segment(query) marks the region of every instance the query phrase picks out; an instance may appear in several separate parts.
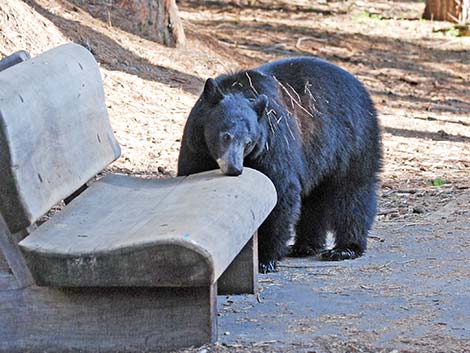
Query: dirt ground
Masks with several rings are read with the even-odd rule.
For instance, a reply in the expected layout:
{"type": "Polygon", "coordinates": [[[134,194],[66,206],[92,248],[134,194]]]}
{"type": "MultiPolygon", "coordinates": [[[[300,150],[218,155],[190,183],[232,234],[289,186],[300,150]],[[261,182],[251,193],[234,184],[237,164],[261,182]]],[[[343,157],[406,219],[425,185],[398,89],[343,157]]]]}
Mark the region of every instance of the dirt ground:
{"type": "MultiPolygon", "coordinates": [[[[181,0],[178,4],[188,40],[183,48],[167,48],[119,28],[120,18],[106,15],[109,1],[8,0],[0,2],[0,57],[24,48],[35,55],[47,49],[69,41],[80,43],[91,49],[101,67],[109,112],[114,131],[122,147],[122,156],[109,170],[138,175],[174,176],[179,146],[185,119],[201,90],[205,79],[224,72],[255,66],[270,60],[293,55],[313,55],[331,61],[356,75],[370,91],[380,116],[385,152],[380,203],[374,239],[382,239],[379,229],[391,232],[424,225],[446,205],[464,197],[470,187],[470,37],[458,37],[449,24],[421,20],[420,15],[424,7],[424,2],[379,0],[373,1],[284,0],[191,1],[181,0]]],[[[468,226],[469,210],[462,207],[454,210],[456,221],[468,226]]],[[[237,351],[237,347],[222,346],[216,349],[237,351]]],[[[458,345],[441,351],[461,351],[458,345]]],[[[356,351],[350,347],[346,351],[356,351]]]]}

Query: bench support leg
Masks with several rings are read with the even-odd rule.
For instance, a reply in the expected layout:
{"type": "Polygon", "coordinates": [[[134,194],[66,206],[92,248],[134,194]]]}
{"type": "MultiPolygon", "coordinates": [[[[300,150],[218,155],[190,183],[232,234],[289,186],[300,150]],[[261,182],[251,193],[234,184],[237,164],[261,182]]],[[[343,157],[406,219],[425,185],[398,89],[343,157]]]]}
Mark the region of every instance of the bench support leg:
{"type": "Polygon", "coordinates": [[[217,340],[216,285],[204,287],[178,288],[99,288],[53,289],[33,286],[21,289],[0,291],[0,352],[38,352],[51,351],[116,352],[169,351],[184,347],[202,345],[217,340]]]}
{"type": "Polygon", "coordinates": [[[257,290],[258,257],[257,231],[253,236],[240,253],[229,266],[219,279],[218,282],[218,295],[233,294],[255,294],[257,290]]]}
{"type": "MultiPolygon", "coordinates": [[[[17,244],[16,238],[14,234],[11,234],[2,216],[0,214],[0,256],[0,261],[3,257],[7,263],[9,268],[15,277],[15,281],[11,281],[8,285],[4,283],[4,279],[0,277],[0,288],[6,287],[11,288],[25,287],[31,285],[33,281],[32,275],[27,267],[23,257],[17,244]]],[[[0,267],[0,276],[3,271],[0,267]]],[[[0,263],[4,267],[5,265],[0,263]]],[[[1,305],[1,298],[0,303],[1,305]]]]}

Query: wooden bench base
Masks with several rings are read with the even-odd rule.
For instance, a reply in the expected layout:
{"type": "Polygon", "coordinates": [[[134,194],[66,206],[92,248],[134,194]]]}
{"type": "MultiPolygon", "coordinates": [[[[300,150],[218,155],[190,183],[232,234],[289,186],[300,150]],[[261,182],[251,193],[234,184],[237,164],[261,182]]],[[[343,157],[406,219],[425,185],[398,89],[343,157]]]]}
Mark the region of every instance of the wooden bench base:
{"type": "Polygon", "coordinates": [[[257,284],[258,264],[258,255],[257,232],[256,232],[239,254],[229,266],[218,280],[218,295],[233,294],[233,295],[240,294],[256,294],[258,286],[257,284]]]}
{"type": "Polygon", "coordinates": [[[1,292],[0,338],[0,352],[37,352],[54,351],[67,352],[71,351],[90,352],[119,352],[166,351],[182,347],[202,345],[215,340],[217,336],[216,301],[216,285],[208,287],[172,288],[94,288],[56,289],[33,287],[1,292]]]}
{"type": "Polygon", "coordinates": [[[52,351],[69,352],[73,351],[88,352],[119,352],[166,351],[183,347],[203,345],[217,340],[216,294],[254,294],[257,289],[257,233],[251,239],[220,278],[217,285],[202,287],[166,288],[132,287],[94,288],[64,288],[58,289],[33,286],[19,289],[0,290],[0,352],[37,352],[52,351]]]}

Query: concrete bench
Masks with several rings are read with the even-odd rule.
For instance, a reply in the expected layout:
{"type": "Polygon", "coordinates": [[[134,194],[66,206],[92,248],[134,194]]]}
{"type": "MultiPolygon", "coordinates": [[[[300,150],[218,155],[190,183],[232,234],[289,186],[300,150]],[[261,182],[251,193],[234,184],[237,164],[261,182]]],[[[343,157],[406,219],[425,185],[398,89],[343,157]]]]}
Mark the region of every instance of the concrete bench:
{"type": "Polygon", "coordinates": [[[121,153],[109,123],[98,65],[90,53],[79,45],[67,44],[30,59],[26,58],[0,72],[0,352],[80,351],[85,352],[162,351],[212,342],[217,338],[216,294],[254,293],[256,289],[257,259],[256,231],[277,202],[275,190],[270,180],[257,171],[246,168],[241,177],[226,177],[216,171],[169,179],[146,179],[111,173],[93,182],[89,182],[121,153]],[[66,201],[65,207],[40,226],[35,223],[62,199],[66,201]]]}

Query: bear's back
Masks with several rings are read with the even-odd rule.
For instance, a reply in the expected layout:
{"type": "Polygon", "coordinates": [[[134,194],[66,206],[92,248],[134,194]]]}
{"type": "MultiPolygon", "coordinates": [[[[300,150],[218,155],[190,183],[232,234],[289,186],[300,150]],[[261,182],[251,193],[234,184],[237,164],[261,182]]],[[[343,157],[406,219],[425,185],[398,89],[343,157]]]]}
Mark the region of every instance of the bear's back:
{"type": "Polygon", "coordinates": [[[309,88],[313,95],[334,97],[342,94],[356,98],[364,98],[369,101],[369,95],[361,83],[351,74],[338,66],[318,58],[310,57],[293,57],[279,60],[260,66],[256,70],[268,76],[275,77],[278,81],[286,83],[297,92],[301,95],[306,92],[306,84],[309,88]]]}
{"type": "MultiPolygon", "coordinates": [[[[301,135],[305,153],[312,156],[326,151],[332,160],[325,163],[330,166],[340,165],[347,160],[360,159],[364,157],[374,165],[366,168],[372,170],[377,170],[381,158],[380,135],[375,107],[367,91],[360,81],[343,69],[331,63],[312,57],[296,57],[276,61],[260,66],[255,70],[268,77],[274,77],[280,86],[279,92],[286,108],[295,119],[301,135]],[[322,152],[316,150],[316,146],[323,146],[322,152]],[[348,151],[347,156],[341,151],[348,151]]],[[[317,165],[308,165],[311,171],[319,169],[317,165]]],[[[307,160],[314,160],[314,157],[307,157],[307,160]]]]}
{"type": "Polygon", "coordinates": [[[277,78],[289,76],[295,76],[297,79],[301,76],[315,77],[319,80],[327,80],[331,78],[331,74],[338,77],[341,76],[343,80],[348,80],[357,81],[354,76],[349,73],[345,70],[334,64],[315,57],[291,57],[270,62],[259,66],[256,70],[270,76],[276,76],[277,78]]]}

